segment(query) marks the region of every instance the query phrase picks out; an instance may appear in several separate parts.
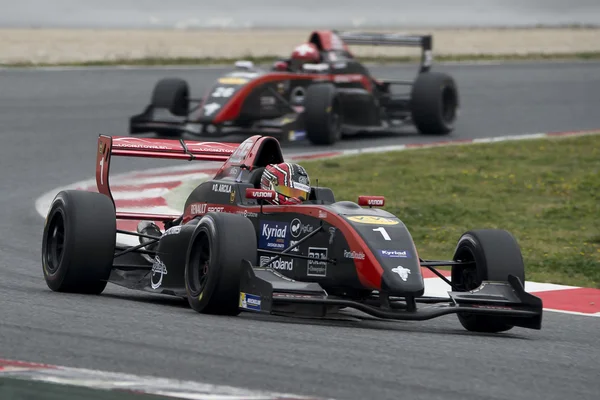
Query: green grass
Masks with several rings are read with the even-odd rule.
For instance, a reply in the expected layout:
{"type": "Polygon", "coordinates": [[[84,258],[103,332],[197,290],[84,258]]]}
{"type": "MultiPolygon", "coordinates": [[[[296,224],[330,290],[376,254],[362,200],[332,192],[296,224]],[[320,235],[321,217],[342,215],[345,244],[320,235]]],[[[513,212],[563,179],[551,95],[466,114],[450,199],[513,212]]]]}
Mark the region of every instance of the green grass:
{"type": "MultiPolygon", "coordinates": [[[[136,59],[96,60],[76,62],[41,63],[27,62],[0,63],[1,67],[35,67],[64,66],[71,67],[128,65],[129,66],[153,66],[176,65],[220,65],[231,64],[238,60],[243,59],[252,61],[256,64],[270,64],[281,57],[275,56],[263,56],[259,57],[248,55],[234,58],[214,58],[210,57],[196,58],[180,57],[176,58],[158,57],[148,57],[136,59]]],[[[581,53],[550,53],[504,54],[500,55],[494,54],[441,55],[436,55],[435,62],[481,61],[505,61],[546,60],[600,60],[600,52],[583,52],[581,53]]],[[[383,64],[398,63],[412,63],[420,61],[418,57],[359,57],[363,62],[383,64]]]]}
{"type": "Polygon", "coordinates": [[[559,138],[488,144],[467,145],[399,152],[371,154],[318,161],[303,162],[313,181],[318,177],[319,185],[333,188],[337,200],[356,200],[360,194],[382,195],[386,197],[385,209],[399,216],[408,226],[423,258],[436,259],[447,259],[452,256],[456,242],[461,234],[471,229],[484,228],[506,229],[515,235],[521,247],[526,265],[527,280],[600,288],[600,135],[572,138],[559,138]]]}

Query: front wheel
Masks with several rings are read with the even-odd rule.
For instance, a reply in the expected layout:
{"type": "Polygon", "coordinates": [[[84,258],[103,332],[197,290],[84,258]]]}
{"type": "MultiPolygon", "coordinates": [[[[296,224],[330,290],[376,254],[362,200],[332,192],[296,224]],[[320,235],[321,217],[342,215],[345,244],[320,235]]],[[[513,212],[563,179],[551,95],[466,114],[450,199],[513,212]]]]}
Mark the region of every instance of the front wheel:
{"type": "Polygon", "coordinates": [[[185,283],[188,301],[191,307],[196,311],[201,313],[223,315],[239,315],[240,280],[243,260],[248,260],[254,265],[257,260],[257,243],[255,230],[251,221],[241,215],[226,213],[208,213],[198,223],[190,241],[185,269],[185,283]]]}
{"type": "MultiPolygon", "coordinates": [[[[473,230],[462,235],[458,242],[453,259],[454,261],[473,262],[474,266],[452,266],[451,281],[458,291],[468,291],[473,290],[480,286],[483,281],[508,281],[508,275],[515,275],[525,286],[525,268],[520,248],[515,238],[508,231],[491,229],[492,230],[473,230]]],[[[507,323],[503,317],[476,315],[465,313],[458,313],[458,318],[463,327],[469,331],[494,333],[511,330],[514,326],[507,323]]]]}
{"type": "Polygon", "coordinates": [[[341,139],[342,133],[342,110],[341,101],[334,85],[327,83],[317,83],[309,86],[307,90],[304,102],[305,108],[304,114],[306,131],[307,137],[311,143],[318,145],[330,145],[341,139]]]}
{"type": "Polygon", "coordinates": [[[420,133],[431,135],[442,135],[450,133],[454,128],[459,102],[458,90],[455,82],[453,78],[446,74],[435,72],[425,72],[418,76],[412,88],[410,104],[412,120],[420,133]]]}
{"type": "Polygon", "coordinates": [[[105,288],[112,269],[116,239],[116,216],[114,206],[109,197],[99,193],[71,190],[59,192],[53,201],[47,216],[42,238],[42,263],[44,278],[49,288],[54,291],[75,293],[100,294],[105,288]]]}
{"type": "MultiPolygon", "coordinates": [[[[190,92],[188,83],[184,80],[179,78],[165,78],[157,82],[152,93],[151,102],[151,106],[156,109],[166,109],[175,116],[182,117],[187,117],[189,113],[190,101],[190,92]]],[[[162,129],[156,132],[165,137],[177,137],[181,136],[181,131],[174,129],[162,129]]]]}

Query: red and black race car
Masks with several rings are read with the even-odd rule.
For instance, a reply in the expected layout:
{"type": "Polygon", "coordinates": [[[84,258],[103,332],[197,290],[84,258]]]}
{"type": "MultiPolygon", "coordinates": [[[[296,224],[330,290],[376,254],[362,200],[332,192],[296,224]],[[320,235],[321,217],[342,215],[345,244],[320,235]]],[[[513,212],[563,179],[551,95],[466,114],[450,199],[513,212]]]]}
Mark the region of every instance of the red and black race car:
{"type": "Polygon", "coordinates": [[[524,291],[525,273],[520,249],[512,234],[502,230],[475,230],[467,232],[460,238],[451,261],[434,261],[421,258],[406,226],[398,217],[377,207],[385,206],[384,197],[358,196],[358,202],[337,201],[331,188],[311,187],[310,197],[301,204],[289,205],[264,204],[265,199],[272,199],[276,192],[260,189],[258,183],[265,165],[284,161],[278,140],[272,137],[252,136],[239,145],[163,139],[99,136],[96,177],[99,193],[73,190],[58,193],[48,212],[43,233],[42,255],[43,273],[47,284],[53,291],[100,294],[109,282],[129,288],[186,298],[193,309],[201,313],[236,315],[242,311],[286,315],[326,316],[345,308],[352,308],[379,318],[405,320],[425,320],[452,313],[457,314],[462,326],[471,331],[502,332],[516,326],[541,330],[542,300],[524,291]],[[147,157],[224,162],[213,179],[201,183],[189,194],[182,215],[160,215],[116,211],[109,183],[109,168],[113,156],[147,157]],[[449,285],[448,297],[424,297],[423,268],[429,268],[449,285]],[[117,220],[146,220],[164,224],[165,231],[155,235],[117,229],[117,220]],[[139,246],[124,246],[116,243],[117,233],[141,237],[139,246]],[[435,269],[442,266],[451,266],[451,281],[435,269]]]}
{"type": "Polygon", "coordinates": [[[164,137],[178,136],[185,132],[196,135],[218,137],[233,133],[264,134],[275,136],[282,141],[308,140],[315,144],[332,144],[344,136],[368,132],[394,132],[408,124],[413,124],[421,134],[443,135],[453,131],[459,105],[458,89],[454,79],[447,74],[431,71],[432,55],[432,36],[362,33],[338,33],[334,31],[314,31],[308,41],[295,49],[290,59],[277,61],[270,71],[257,68],[250,61],[237,61],[234,70],[220,77],[202,99],[191,99],[188,82],[178,78],[161,79],[155,86],[150,103],[143,112],[130,118],[130,134],[156,133],[164,137]],[[420,46],[422,55],[418,76],[413,80],[384,80],[373,77],[365,66],[353,56],[347,45],[420,46]]]}

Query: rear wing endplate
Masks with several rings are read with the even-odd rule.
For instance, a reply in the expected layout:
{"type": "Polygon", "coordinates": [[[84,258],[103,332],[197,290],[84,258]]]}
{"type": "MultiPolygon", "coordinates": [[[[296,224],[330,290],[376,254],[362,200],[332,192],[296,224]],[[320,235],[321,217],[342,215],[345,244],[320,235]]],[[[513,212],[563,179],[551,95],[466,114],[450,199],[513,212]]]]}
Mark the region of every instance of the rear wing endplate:
{"type": "MultiPolygon", "coordinates": [[[[113,136],[99,135],[96,165],[96,180],[98,192],[107,196],[114,202],[110,187],[109,178],[110,163],[113,156],[176,159],[192,161],[196,160],[203,161],[226,162],[240,145],[236,143],[204,142],[166,139],[141,138],[122,136],[113,136]]],[[[143,216],[132,213],[123,213],[118,216],[124,219],[136,219],[143,216]]],[[[157,220],[169,220],[172,216],[155,215],[157,220]]]]}
{"type": "Polygon", "coordinates": [[[425,72],[429,70],[433,61],[432,48],[432,44],[433,40],[432,35],[412,35],[393,33],[380,33],[358,32],[338,32],[337,34],[346,44],[351,45],[391,46],[418,47],[422,49],[420,71],[425,72]]]}

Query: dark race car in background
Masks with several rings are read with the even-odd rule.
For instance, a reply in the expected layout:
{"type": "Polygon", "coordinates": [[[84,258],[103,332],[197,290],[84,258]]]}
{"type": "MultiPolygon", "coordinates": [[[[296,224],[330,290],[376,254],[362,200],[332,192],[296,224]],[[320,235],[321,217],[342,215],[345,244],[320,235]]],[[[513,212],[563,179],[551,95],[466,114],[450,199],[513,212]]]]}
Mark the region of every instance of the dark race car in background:
{"type": "Polygon", "coordinates": [[[150,103],[143,112],[130,118],[129,134],[155,133],[164,137],[176,137],[185,132],[199,136],[218,137],[236,133],[272,135],[283,141],[308,140],[314,144],[326,145],[334,143],[345,136],[369,132],[395,132],[405,125],[414,125],[421,134],[442,135],[450,133],[454,128],[459,102],[457,85],[452,77],[443,73],[431,71],[432,57],[432,36],[364,33],[338,33],[334,31],[314,31],[309,38],[309,43],[314,44],[319,51],[321,62],[306,64],[298,71],[265,70],[255,67],[251,61],[236,61],[235,69],[221,76],[202,99],[191,98],[188,82],[178,78],[166,78],[159,81],[154,88],[150,103]],[[412,46],[421,48],[421,62],[416,78],[409,80],[378,79],[350,52],[348,45],[412,46]],[[407,93],[393,93],[392,87],[409,89],[407,93]]]}

